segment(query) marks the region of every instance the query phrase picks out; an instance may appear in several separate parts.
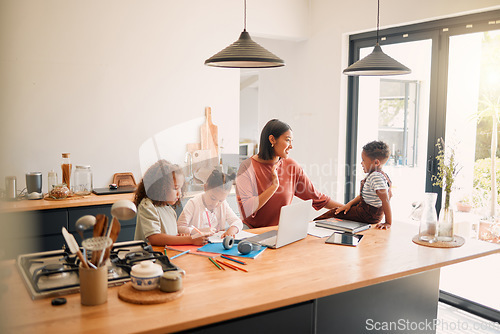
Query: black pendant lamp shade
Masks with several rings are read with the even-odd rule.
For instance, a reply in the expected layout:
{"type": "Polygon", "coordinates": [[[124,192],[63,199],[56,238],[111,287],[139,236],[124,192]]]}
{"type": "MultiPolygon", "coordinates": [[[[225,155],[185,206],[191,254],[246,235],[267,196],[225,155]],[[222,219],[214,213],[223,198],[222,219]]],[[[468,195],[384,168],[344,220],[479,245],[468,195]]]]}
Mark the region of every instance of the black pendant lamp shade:
{"type": "Polygon", "coordinates": [[[205,65],[217,67],[236,68],[261,68],[280,67],[285,65],[284,61],[251,39],[249,34],[246,30],[246,0],[244,1],[244,29],[237,41],[211,57],[205,61],[205,65]]]}
{"type": "Polygon", "coordinates": [[[410,69],[384,53],[377,42],[371,54],[353,64],[344,70],[343,73],[352,76],[372,76],[395,75],[407,74],[412,73],[410,69]]]}
{"type": "Polygon", "coordinates": [[[374,76],[397,75],[407,74],[412,73],[410,69],[389,56],[383,52],[379,44],[379,26],[380,0],[378,0],[377,25],[377,42],[371,54],[344,69],[343,73],[350,76],[374,76]]]}
{"type": "Polygon", "coordinates": [[[205,61],[205,65],[217,67],[238,68],[259,68],[276,67],[285,66],[284,61],[257,43],[252,40],[248,32],[244,30],[237,41],[216,54],[205,61]]]}

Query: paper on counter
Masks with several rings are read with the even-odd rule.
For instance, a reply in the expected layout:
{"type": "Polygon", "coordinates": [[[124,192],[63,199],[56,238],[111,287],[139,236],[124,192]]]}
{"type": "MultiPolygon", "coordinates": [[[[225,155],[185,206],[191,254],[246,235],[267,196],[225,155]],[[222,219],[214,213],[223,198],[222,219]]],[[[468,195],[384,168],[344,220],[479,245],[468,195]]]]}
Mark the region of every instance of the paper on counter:
{"type": "MultiPolygon", "coordinates": [[[[224,240],[220,237],[224,234],[225,231],[220,231],[216,233],[208,238],[209,242],[212,243],[222,243],[223,241],[224,240]]],[[[251,237],[256,235],[256,234],[248,232],[244,230],[242,230],[235,235],[235,240],[241,240],[245,238],[251,237]]]]}
{"type": "Polygon", "coordinates": [[[318,227],[314,224],[317,222],[313,221],[311,222],[309,222],[308,229],[308,234],[314,236],[319,237],[321,238],[330,236],[334,232],[333,230],[320,227],[318,227]]]}

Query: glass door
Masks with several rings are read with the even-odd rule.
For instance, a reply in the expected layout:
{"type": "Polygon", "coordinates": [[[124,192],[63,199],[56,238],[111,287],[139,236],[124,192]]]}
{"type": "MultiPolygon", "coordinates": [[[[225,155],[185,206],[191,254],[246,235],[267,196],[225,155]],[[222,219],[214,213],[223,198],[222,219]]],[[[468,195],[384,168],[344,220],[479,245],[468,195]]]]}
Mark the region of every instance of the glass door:
{"type": "MultiPolygon", "coordinates": [[[[359,86],[358,119],[357,128],[357,162],[355,171],[358,183],[364,177],[359,156],[363,146],[370,141],[377,140],[385,141],[391,149],[391,155],[384,169],[393,182],[393,197],[390,202],[394,217],[406,218],[410,216],[416,203],[420,201],[425,191],[429,118],[432,43],[431,38],[423,40],[383,46],[383,51],[412,69],[412,74],[400,76],[376,77],[359,77],[359,86]]],[[[363,57],[372,51],[373,47],[360,48],[360,57],[363,57]]],[[[354,187],[355,194],[359,194],[359,187],[354,187]]]]}
{"type": "MultiPolygon", "coordinates": [[[[456,181],[456,188],[452,193],[452,202],[455,206],[455,234],[488,242],[500,243],[500,222],[498,218],[498,193],[500,182],[500,150],[498,146],[498,119],[500,115],[500,30],[493,30],[449,37],[449,51],[445,141],[457,147],[457,160],[461,169],[456,181]],[[496,175],[492,179],[492,168],[496,175]]],[[[500,290],[497,285],[500,280],[500,255],[494,255],[442,269],[440,289],[449,293],[462,297],[493,309],[500,310],[500,290]],[[457,277],[461,277],[461,284],[457,284],[457,277]]]]}

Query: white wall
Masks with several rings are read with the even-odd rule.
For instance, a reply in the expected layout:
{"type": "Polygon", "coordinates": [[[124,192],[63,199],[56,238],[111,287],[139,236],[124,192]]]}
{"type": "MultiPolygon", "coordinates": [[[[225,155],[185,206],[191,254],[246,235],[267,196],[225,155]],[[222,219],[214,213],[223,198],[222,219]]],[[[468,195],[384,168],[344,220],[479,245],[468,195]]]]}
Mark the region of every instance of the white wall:
{"type": "MultiPolygon", "coordinates": [[[[0,0],[0,180],[9,175],[17,176],[20,189],[24,186],[24,173],[35,170],[44,172],[44,183],[48,170],[59,168],[61,152],[71,152],[73,162],[93,165],[96,186],[106,186],[114,173],[131,171],[140,179],[138,148],[150,137],[171,127],[204,116],[204,106],[212,106],[214,123],[219,126],[219,139],[224,138],[225,153],[237,152],[239,93],[239,70],[210,68],[203,65],[204,60],[236,40],[243,26],[243,2],[231,0],[94,0],[84,1],[50,0],[0,0]]],[[[375,29],[376,1],[360,0],[348,2],[325,0],[248,0],[247,29],[256,40],[286,61],[286,68],[260,70],[259,120],[264,123],[271,117],[278,117],[289,123],[295,131],[294,157],[310,170],[322,190],[329,193],[335,188],[340,198],[342,192],[345,137],[345,77],[340,73],[347,64],[347,33],[375,29]],[[275,41],[268,37],[288,40],[275,41]]],[[[383,0],[381,6],[382,27],[446,16],[498,5],[498,0],[470,0],[415,1],[383,0]]],[[[196,135],[196,128],[178,140],[181,146],[196,135]]]]}
{"type": "MultiPolygon", "coordinates": [[[[310,35],[307,41],[298,43],[269,41],[266,47],[285,60],[287,64],[286,68],[263,72],[260,78],[260,118],[264,124],[271,117],[277,117],[289,123],[294,130],[294,149],[291,156],[302,163],[314,183],[323,191],[343,201],[344,178],[347,77],[341,73],[347,65],[347,43],[349,34],[374,30],[376,25],[377,2],[373,0],[338,1],[324,0],[312,0],[310,8],[310,35]]],[[[439,0],[404,1],[398,0],[382,0],[380,14],[381,28],[425,21],[489,9],[499,8],[498,0],[439,0]]]]}
{"type": "MultiPolygon", "coordinates": [[[[0,169],[1,189],[6,175],[17,175],[19,191],[25,186],[24,174],[29,171],[42,171],[46,185],[48,170],[55,169],[61,178],[60,166],[61,153],[70,151],[73,164],[91,164],[94,174],[94,186],[103,187],[110,183],[114,172],[133,172],[138,182],[141,177],[138,148],[149,138],[167,129],[187,122],[181,138],[173,137],[178,149],[161,154],[173,161],[182,162],[184,145],[198,138],[197,119],[204,116],[204,106],[212,106],[213,120],[219,130],[219,140],[224,139],[225,153],[237,153],[239,133],[239,70],[211,68],[203,65],[206,59],[236,40],[243,29],[243,1],[223,0],[92,0],[88,1],[62,0],[0,0],[0,169]]],[[[308,0],[278,1],[271,6],[257,0],[248,2],[248,29],[261,35],[300,40],[306,36],[307,14],[301,12],[308,5],[308,0]]]]}

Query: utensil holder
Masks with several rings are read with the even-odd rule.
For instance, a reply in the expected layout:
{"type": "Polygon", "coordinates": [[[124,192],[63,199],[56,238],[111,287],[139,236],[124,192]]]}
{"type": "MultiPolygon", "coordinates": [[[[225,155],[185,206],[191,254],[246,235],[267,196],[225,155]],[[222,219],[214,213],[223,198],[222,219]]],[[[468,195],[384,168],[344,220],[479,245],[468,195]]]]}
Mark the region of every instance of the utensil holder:
{"type": "Polygon", "coordinates": [[[80,265],[79,270],[80,286],[81,304],[89,306],[99,305],[107,302],[108,288],[108,273],[107,266],[101,266],[96,269],[90,268],[84,268],[80,265]]]}

